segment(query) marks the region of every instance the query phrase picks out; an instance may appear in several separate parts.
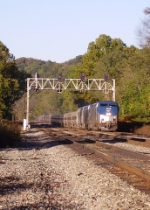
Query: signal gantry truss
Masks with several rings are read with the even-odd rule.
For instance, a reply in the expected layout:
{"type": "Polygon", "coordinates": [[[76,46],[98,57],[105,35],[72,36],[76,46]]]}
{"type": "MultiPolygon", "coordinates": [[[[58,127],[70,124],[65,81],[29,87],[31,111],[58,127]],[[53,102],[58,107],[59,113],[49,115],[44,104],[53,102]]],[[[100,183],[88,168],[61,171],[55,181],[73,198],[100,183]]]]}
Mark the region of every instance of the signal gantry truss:
{"type": "Polygon", "coordinates": [[[115,79],[113,79],[108,82],[107,82],[103,79],[87,79],[87,81],[86,82],[82,82],[81,79],[65,79],[62,81],[57,80],[59,79],[49,78],[27,78],[27,91],[31,90],[32,89],[38,90],[41,89],[41,90],[46,89],[53,90],[57,90],[57,92],[61,92],[65,90],[81,91],[96,90],[100,90],[107,94],[111,92],[112,92],[112,100],[116,101],[115,100],[115,79]]]}

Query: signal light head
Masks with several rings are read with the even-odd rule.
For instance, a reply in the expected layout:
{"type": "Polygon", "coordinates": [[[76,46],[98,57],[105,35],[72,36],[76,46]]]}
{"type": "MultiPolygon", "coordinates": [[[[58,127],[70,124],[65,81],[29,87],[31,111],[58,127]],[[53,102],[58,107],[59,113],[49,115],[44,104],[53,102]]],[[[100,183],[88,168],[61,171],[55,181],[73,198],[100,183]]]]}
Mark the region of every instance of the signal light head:
{"type": "Polygon", "coordinates": [[[82,82],[85,82],[86,77],[85,73],[81,73],[81,77],[80,77],[82,82]]]}
{"type": "Polygon", "coordinates": [[[105,74],[104,76],[104,80],[107,82],[109,79],[109,74],[105,74]]]}

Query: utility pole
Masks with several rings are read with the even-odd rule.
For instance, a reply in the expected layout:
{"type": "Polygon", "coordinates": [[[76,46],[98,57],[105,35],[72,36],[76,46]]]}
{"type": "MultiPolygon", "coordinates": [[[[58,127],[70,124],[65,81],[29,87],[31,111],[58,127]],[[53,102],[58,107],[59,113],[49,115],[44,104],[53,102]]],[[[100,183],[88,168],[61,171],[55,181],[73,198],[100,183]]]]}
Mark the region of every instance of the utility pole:
{"type": "Polygon", "coordinates": [[[27,78],[27,104],[26,117],[26,125],[28,128],[29,122],[29,100],[30,94],[29,96],[30,85],[29,87],[30,78],[27,78]]]}

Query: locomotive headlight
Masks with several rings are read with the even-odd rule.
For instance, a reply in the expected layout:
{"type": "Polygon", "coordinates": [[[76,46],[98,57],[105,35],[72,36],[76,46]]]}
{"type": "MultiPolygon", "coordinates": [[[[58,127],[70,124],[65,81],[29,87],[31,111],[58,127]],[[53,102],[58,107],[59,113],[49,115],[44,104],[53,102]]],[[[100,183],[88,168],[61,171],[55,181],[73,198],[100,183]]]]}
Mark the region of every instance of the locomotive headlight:
{"type": "Polygon", "coordinates": [[[114,116],[113,119],[113,121],[116,121],[116,116],[114,116]]]}

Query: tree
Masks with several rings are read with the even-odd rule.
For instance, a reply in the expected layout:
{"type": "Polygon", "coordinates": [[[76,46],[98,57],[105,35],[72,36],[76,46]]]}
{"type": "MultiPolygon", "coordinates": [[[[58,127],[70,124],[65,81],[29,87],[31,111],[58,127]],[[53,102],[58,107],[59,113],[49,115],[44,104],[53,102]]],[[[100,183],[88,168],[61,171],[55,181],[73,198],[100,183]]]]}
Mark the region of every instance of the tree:
{"type": "Polygon", "coordinates": [[[83,64],[82,71],[86,73],[89,77],[94,77],[92,76],[98,72],[94,70],[96,69],[95,68],[96,64],[102,60],[104,56],[105,56],[115,51],[122,52],[126,45],[122,40],[117,38],[113,39],[111,37],[104,34],[102,34],[97,38],[95,42],[91,42],[88,47],[87,53],[83,55],[83,64]]]}
{"type": "Polygon", "coordinates": [[[142,25],[141,28],[139,28],[137,33],[139,38],[140,46],[143,47],[150,47],[150,7],[148,7],[144,9],[144,13],[146,16],[145,20],[142,21],[142,25]]]}
{"type": "Polygon", "coordinates": [[[11,55],[9,52],[9,50],[1,41],[0,44],[0,105],[1,117],[9,117],[9,116],[11,113],[14,102],[20,98],[25,90],[25,79],[27,76],[28,75],[24,72],[19,71],[17,67],[14,59],[10,59],[11,55]]]}

